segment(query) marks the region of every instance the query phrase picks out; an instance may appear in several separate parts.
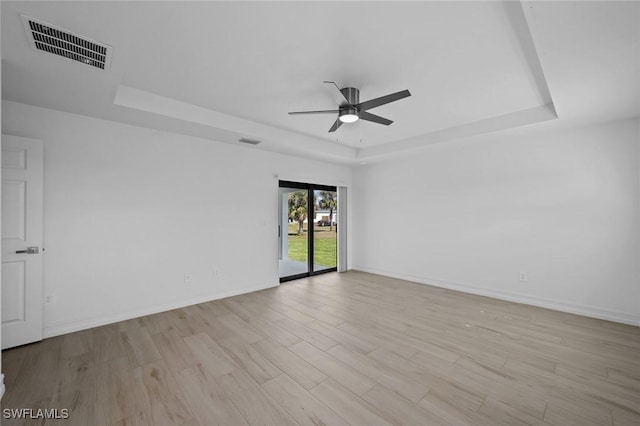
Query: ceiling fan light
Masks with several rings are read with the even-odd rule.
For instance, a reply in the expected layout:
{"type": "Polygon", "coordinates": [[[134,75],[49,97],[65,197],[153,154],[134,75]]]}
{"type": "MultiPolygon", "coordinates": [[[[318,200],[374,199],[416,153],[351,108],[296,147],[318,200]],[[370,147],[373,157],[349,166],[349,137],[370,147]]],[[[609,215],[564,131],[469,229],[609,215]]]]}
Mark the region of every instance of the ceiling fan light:
{"type": "Polygon", "coordinates": [[[358,112],[356,109],[352,108],[345,108],[340,110],[339,115],[339,120],[344,123],[352,123],[358,120],[359,118],[358,112]]]}
{"type": "Polygon", "coordinates": [[[340,121],[342,121],[344,123],[352,123],[358,120],[359,118],[357,115],[353,114],[347,114],[340,116],[340,121]]]}

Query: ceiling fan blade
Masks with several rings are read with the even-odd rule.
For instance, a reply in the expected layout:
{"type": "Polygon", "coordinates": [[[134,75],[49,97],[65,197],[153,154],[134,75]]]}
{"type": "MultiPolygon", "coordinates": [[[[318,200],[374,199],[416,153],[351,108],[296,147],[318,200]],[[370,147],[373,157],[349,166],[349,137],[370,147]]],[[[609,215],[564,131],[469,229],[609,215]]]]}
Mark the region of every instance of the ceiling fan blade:
{"type": "Polygon", "coordinates": [[[342,125],[342,121],[339,120],[339,117],[334,123],[330,129],[329,128],[329,132],[334,132],[342,125]]]}
{"type": "Polygon", "coordinates": [[[365,111],[361,111],[359,114],[360,119],[369,121],[385,125],[389,125],[393,123],[393,121],[365,111]]]}
{"type": "Polygon", "coordinates": [[[291,112],[287,113],[290,115],[294,115],[313,114],[327,114],[331,113],[336,114],[340,111],[338,110],[319,110],[315,111],[299,111],[291,112]]]}
{"type": "Polygon", "coordinates": [[[404,90],[395,93],[366,101],[354,106],[361,111],[365,111],[385,104],[405,98],[411,96],[410,92],[408,90],[404,90]]]}
{"type": "Polygon", "coordinates": [[[350,106],[351,104],[347,97],[337,85],[334,81],[325,81],[322,83],[329,84],[333,84],[341,95],[347,102],[350,106]]]}

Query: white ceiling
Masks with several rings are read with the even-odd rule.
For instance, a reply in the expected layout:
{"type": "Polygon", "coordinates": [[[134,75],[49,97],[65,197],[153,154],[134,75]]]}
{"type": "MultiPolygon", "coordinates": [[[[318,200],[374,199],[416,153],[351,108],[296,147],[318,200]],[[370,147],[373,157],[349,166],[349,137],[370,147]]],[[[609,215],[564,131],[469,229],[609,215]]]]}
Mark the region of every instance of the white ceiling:
{"type": "Polygon", "coordinates": [[[258,148],[345,162],[370,160],[429,144],[554,119],[577,122],[612,120],[640,115],[640,2],[158,2],[2,2],[2,95],[3,99],[233,143],[243,136],[265,141],[258,148]],[[111,69],[103,71],[30,48],[20,17],[21,13],[113,46],[111,69]],[[336,117],[331,115],[291,116],[286,113],[295,110],[336,109],[341,95],[323,80],[335,80],[339,86],[359,87],[362,101],[408,88],[413,96],[370,111],[395,121],[390,127],[361,121],[327,133],[336,117]]]}

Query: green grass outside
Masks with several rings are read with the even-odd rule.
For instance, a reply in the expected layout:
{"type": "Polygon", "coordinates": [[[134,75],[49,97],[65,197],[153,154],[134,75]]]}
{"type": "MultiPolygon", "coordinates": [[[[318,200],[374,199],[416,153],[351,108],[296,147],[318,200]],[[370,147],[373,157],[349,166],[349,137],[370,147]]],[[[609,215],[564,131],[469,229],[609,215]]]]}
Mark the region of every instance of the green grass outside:
{"type": "MultiPolygon", "coordinates": [[[[315,253],[314,264],[327,267],[337,267],[337,234],[335,228],[332,233],[328,227],[314,227],[314,251],[315,253]]],[[[305,223],[305,232],[301,235],[297,235],[298,223],[289,225],[288,246],[288,258],[295,261],[306,262],[308,253],[307,238],[307,228],[305,223]]]]}

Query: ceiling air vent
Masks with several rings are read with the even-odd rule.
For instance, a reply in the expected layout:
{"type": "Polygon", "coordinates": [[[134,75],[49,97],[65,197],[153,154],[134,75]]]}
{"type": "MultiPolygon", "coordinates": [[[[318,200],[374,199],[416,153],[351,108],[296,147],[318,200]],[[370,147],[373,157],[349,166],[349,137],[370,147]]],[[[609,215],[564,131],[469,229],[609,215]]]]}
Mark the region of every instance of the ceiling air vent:
{"type": "Polygon", "coordinates": [[[261,143],[261,141],[257,140],[250,139],[246,138],[243,138],[239,139],[239,142],[254,145],[256,145],[261,143]]]}
{"type": "Polygon", "coordinates": [[[30,43],[34,48],[68,58],[81,63],[86,64],[104,70],[109,69],[112,51],[112,47],[83,36],[73,33],[67,30],[32,18],[21,14],[21,17],[30,43]]]}

